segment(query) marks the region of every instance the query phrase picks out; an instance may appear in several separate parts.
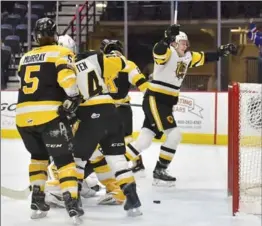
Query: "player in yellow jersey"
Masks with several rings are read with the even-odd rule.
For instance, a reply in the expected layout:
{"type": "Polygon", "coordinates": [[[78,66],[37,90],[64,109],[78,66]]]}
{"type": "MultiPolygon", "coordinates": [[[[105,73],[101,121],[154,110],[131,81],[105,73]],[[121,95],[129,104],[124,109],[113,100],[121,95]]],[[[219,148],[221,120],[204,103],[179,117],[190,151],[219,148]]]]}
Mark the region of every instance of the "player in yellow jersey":
{"type": "Polygon", "coordinates": [[[81,121],[78,129],[75,135],[75,148],[74,153],[75,159],[80,159],[85,161],[77,161],[79,167],[86,167],[82,164],[89,160],[97,146],[99,144],[102,149],[107,162],[114,174],[118,184],[126,197],[124,208],[130,216],[137,216],[142,214],[139,209],[141,205],[136,189],[136,182],[131,170],[128,167],[128,163],[124,156],[125,152],[125,148],[124,135],[121,122],[119,122],[113,98],[111,97],[105,81],[112,75],[124,69],[127,65],[125,57],[114,54],[106,55],[102,53],[97,53],[93,51],[89,51],[82,54],[78,54],[75,65],[77,69],[77,83],[80,91],[84,98],[85,102],[81,104],[77,112],[77,116],[81,121]],[[93,61],[89,58],[93,56],[93,61]]]}
{"type": "Polygon", "coordinates": [[[77,176],[77,171],[72,152],[73,147],[72,140],[72,134],[68,119],[73,115],[82,99],[77,86],[76,75],[76,70],[67,62],[72,60],[73,54],[69,49],[56,45],[57,40],[56,29],[56,24],[50,18],[42,18],[37,21],[34,30],[34,39],[40,46],[24,54],[19,63],[18,74],[21,79],[21,88],[19,89],[18,102],[16,112],[16,124],[25,146],[31,155],[31,161],[29,167],[29,175],[31,184],[33,189],[31,205],[33,212],[31,218],[41,218],[46,216],[49,207],[45,202],[45,195],[44,190],[47,177],[47,169],[49,160],[49,156],[52,156],[58,169],[58,176],[66,208],[69,214],[69,216],[77,220],[79,216],[84,214],[83,210],[79,207],[77,176]]]}
{"type": "MultiPolygon", "coordinates": [[[[81,184],[81,191],[80,193],[82,197],[86,198],[94,196],[96,192],[99,188],[99,185],[94,183],[95,182],[89,175],[94,171],[100,183],[105,186],[106,190],[106,194],[101,196],[99,200],[98,199],[98,204],[107,204],[112,205],[117,204],[121,204],[125,201],[125,197],[119,186],[116,184],[116,180],[114,175],[111,169],[108,165],[102,153],[98,149],[91,157],[85,168],[85,179],[81,184]]],[[[56,168],[52,161],[49,167],[49,179],[46,184],[47,198],[48,202],[56,205],[63,206],[63,202],[61,200],[61,192],[59,188],[59,183],[57,180],[56,168]]],[[[75,52],[76,48],[75,42],[69,35],[64,35],[59,37],[57,44],[63,46],[75,52]]],[[[96,52],[92,51],[91,58],[93,61],[97,58],[96,52]]],[[[98,52],[100,56],[102,54],[98,52]]]]}
{"type": "MultiPolygon", "coordinates": [[[[130,101],[129,91],[132,85],[137,87],[141,92],[145,93],[148,86],[148,83],[145,77],[141,72],[138,66],[132,61],[128,60],[127,62],[127,66],[125,69],[114,75],[113,75],[106,81],[109,89],[110,94],[115,101],[115,103],[117,106],[117,111],[120,119],[124,128],[125,134],[125,140],[126,144],[127,144],[133,141],[133,135],[132,137],[133,129],[133,115],[131,106],[129,105],[130,101]],[[120,105],[124,103],[125,105],[120,105]]],[[[100,49],[104,54],[108,54],[113,51],[119,54],[119,55],[123,55],[123,47],[122,43],[118,40],[113,40],[105,39],[101,42],[100,49]]],[[[139,159],[134,162],[133,172],[136,172],[138,168],[139,170],[144,169],[143,161],[141,156],[139,156],[139,159]]]]}
{"type": "Polygon", "coordinates": [[[84,174],[85,162],[80,160],[89,160],[98,143],[103,148],[103,152],[117,181],[117,185],[121,187],[127,198],[124,208],[130,215],[135,216],[140,215],[139,207],[141,206],[139,199],[136,192],[136,186],[134,178],[131,172],[128,168],[127,162],[124,156],[125,151],[124,134],[122,134],[121,124],[117,118],[115,104],[113,99],[109,94],[107,86],[105,83],[111,75],[113,75],[126,67],[126,59],[122,56],[117,56],[113,54],[106,55],[100,52],[92,51],[88,51],[77,55],[77,61],[75,65],[77,72],[78,85],[83,97],[86,101],[80,106],[77,113],[77,117],[81,120],[79,127],[75,135],[75,149],[74,154],[77,160],[78,166],[78,172],[84,174]]]}

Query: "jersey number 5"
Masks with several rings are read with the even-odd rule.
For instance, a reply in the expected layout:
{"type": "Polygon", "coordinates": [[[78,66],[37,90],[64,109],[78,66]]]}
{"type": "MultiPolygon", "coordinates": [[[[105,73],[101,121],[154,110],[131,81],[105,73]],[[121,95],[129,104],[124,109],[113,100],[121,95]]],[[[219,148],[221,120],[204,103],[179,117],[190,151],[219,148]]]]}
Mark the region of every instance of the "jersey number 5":
{"type": "Polygon", "coordinates": [[[32,72],[39,72],[40,70],[40,65],[36,65],[32,66],[27,66],[26,69],[25,73],[24,80],[26,84],[31,84],[31,87],[30,87],[26,85],[22,87],[24,94],[33,94],[38,88],[39,83],[39,79],[36,77],[32,77],[32,72]]]}

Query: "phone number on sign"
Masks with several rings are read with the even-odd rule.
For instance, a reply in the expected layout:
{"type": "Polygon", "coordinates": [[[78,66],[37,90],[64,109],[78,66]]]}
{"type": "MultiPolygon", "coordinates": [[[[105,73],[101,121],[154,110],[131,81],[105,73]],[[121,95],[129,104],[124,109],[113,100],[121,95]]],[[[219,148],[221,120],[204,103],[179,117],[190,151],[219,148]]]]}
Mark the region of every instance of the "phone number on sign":
{"type": "Polygon", "coordinates": [[[200,125],[201,124],[201,120],[178,120],[177,123],[180,124],[189,124],[200,125]]]}

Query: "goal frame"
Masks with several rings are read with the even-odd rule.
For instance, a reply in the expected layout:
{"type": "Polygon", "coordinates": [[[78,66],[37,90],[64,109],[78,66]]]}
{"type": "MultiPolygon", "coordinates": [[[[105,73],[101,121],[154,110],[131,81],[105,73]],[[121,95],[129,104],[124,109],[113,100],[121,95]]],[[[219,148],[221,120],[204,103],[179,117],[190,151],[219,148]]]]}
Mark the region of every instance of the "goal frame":
{"type": "Polygon", "coordinates": [[[239,186],[239,151],[240,139],[239,137],[240,123],[239,119],[240,115],[239,109],[240,105],[240,92],[239,83],[235,82],[228,86],[228,195],[232,197],[232,212],[234,217],[239,210],[239,199],[240,195],[239,186]]]}

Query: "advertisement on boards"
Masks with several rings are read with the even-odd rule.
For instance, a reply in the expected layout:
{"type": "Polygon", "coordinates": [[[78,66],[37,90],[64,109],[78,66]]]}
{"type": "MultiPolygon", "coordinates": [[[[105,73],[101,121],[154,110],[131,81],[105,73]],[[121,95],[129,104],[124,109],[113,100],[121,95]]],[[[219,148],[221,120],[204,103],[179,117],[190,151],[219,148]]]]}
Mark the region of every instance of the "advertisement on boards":
{"type": "Polygon", "coordinates": [[[178,126],[182,132],[195,133],[199,133],[214,134],[214,123],[215,107],[214,109],[215,103],[215,97],[214,93],[200,93],[186,92],[180,94],[178,104],[173,108],[174,112],[174,116],[176,120],[178,126]]]}
{"type": "Polygon", "coordinates": [[[18,92],[11,91],[7,91],[5,92],[1,92],[1,129],[15,129],[16,131],[15,118],[15,113],[18,95],[18,92]]]}

